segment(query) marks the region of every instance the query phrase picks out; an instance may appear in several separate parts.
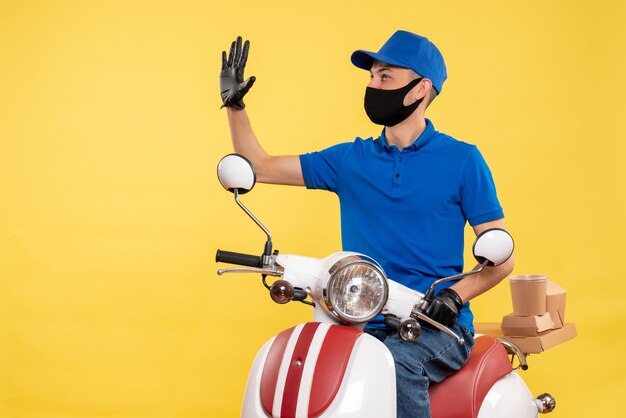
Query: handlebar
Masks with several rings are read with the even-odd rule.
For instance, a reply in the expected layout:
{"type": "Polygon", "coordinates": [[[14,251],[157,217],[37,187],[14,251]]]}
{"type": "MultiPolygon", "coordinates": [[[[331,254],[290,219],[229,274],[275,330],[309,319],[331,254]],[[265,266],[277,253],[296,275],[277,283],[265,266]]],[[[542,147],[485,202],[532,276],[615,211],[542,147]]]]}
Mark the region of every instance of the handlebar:
{"type": "Polygon", "coordinates": [[[262,267],[262,260],[260,256],[246,254],[234,252],[220,250],[218,249],[216,253],[216,262],[220,262],[239,265],[251,267],[262,267]]]}

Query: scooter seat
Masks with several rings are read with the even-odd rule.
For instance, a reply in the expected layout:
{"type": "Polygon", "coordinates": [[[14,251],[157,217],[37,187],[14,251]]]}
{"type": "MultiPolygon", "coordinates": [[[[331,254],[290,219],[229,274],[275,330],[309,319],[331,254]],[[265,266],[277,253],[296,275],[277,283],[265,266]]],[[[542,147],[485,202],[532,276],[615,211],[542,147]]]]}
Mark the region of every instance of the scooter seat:
{"type": "Polygon", "coordinates": [[[504,347],[495,338],[484,335],[476,338],[474,347],[468,360],[463,368],[441,382],[433,385],[429,388],[432,418],[477,418],[482,403],[486,395],[495,382],[512,371],[511,362],[504,347]]]}

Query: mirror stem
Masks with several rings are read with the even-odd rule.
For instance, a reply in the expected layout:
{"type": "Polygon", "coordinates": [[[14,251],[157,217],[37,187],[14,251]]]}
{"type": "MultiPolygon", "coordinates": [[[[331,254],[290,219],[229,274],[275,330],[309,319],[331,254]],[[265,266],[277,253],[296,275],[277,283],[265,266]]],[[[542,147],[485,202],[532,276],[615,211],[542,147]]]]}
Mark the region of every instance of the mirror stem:
{"type": "Polygon", "coordinates": [[[457,275],[451,276],[437,280],[432,284],[426,293],[423,298],[422,309],[425,310],[428,306],[432,300],[434,295],[435,289],[438,284],[455,280],[459,280],[470,275],[479,273],[488,265],[489,261],[485,259],[482,263],[472,270],[468,272],[461,273],[457,275]],[[427,304],[424,306],[424,302],[427,304]]]}
{"type": "Polygon", "coordinates": [[[270,233],[264,225],[244,206],[239,199],[239,193],[238,189],[234,189],[234,194],[235,200],[238,205],[263,231],[267,236],[267,241],[265,245],[264,255],[270,256],[272,252],[272,238],[270,233]]]}

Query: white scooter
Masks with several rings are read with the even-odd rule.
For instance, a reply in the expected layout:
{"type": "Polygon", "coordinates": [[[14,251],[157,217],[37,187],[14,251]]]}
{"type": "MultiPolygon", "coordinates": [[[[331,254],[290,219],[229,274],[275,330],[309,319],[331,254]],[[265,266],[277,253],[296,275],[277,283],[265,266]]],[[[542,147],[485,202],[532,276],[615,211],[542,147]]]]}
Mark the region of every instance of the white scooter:
{"type": "MultiPolygon", "coordinates": [[[[364,324],[379,314],[383,314],[387,325],[396,328],[402,339],[410,343],[418,339],[421,329],[420,321],[434,326],[464,344],[464,340],[449,329],[424,314],[432,298],[437,284],[478,273],[486,266],[498,265],[506,261],[513,253],[513,240],[506,231],[499,229],[488,230],[479,235],[474,243],[473,252],[480,265],[472,271],[438,280],[424,295],[387,278],[376,261],[364,255],[351,252],[339,252],[322,259],[280,254],[272,249],[271,234],[239,200],[238,196],[253,189],[256,179],[252,165],[242,155],[230,154],[223,158],[218,165],[218,177],[223,187],[234,193],[236,203],[263,229],[267,236],[264,252],[259,256],[217,250],[216,261],[246,266],[219,270],[217,274],[232,273],[260,273],[273,301],[282,304],[292,301],[298,301],[314,306],[314,322],[299,324],[270,339],[258,352],[250,373],[243,402],[242,417],[307,418],[312,417],[383,418],[396,416],[396,382],[394,361],[387,347],[377,339],[363,332],[364,324]],[[280,278],[270,285],[266,283],[267,276],[280,278]]],[[[470,359],[462,369],[429,389],[432,418],[529,418],[553,411],[555,399],[547,393],[533,399],[527,386],[517,373],[517,368],[527,369],[525,355],[513,344],[487,336],[477,336],[470,359]],[[520,365],[515,369],[511,368],[516,355],[520,365]]]]}

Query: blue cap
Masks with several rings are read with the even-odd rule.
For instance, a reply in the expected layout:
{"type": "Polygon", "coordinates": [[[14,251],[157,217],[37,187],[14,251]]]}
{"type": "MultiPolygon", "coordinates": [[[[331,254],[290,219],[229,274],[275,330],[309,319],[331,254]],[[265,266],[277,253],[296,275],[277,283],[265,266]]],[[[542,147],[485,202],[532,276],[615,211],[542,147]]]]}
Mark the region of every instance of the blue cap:
{"type": "Polygon", "coordinates": [[[412,69],[420,75],[431,80],[434,87],[439,94],[447,77],[447,73],[445,63],[442,54],[434,44],[426,38],[407,31],[397,30],[380,49],[377,53],[363,50],[358,50],[353,53],[351,57],[351,61],[356,67],[367,70],[371,69],[374,60],[401,67],[412,69]]]}

